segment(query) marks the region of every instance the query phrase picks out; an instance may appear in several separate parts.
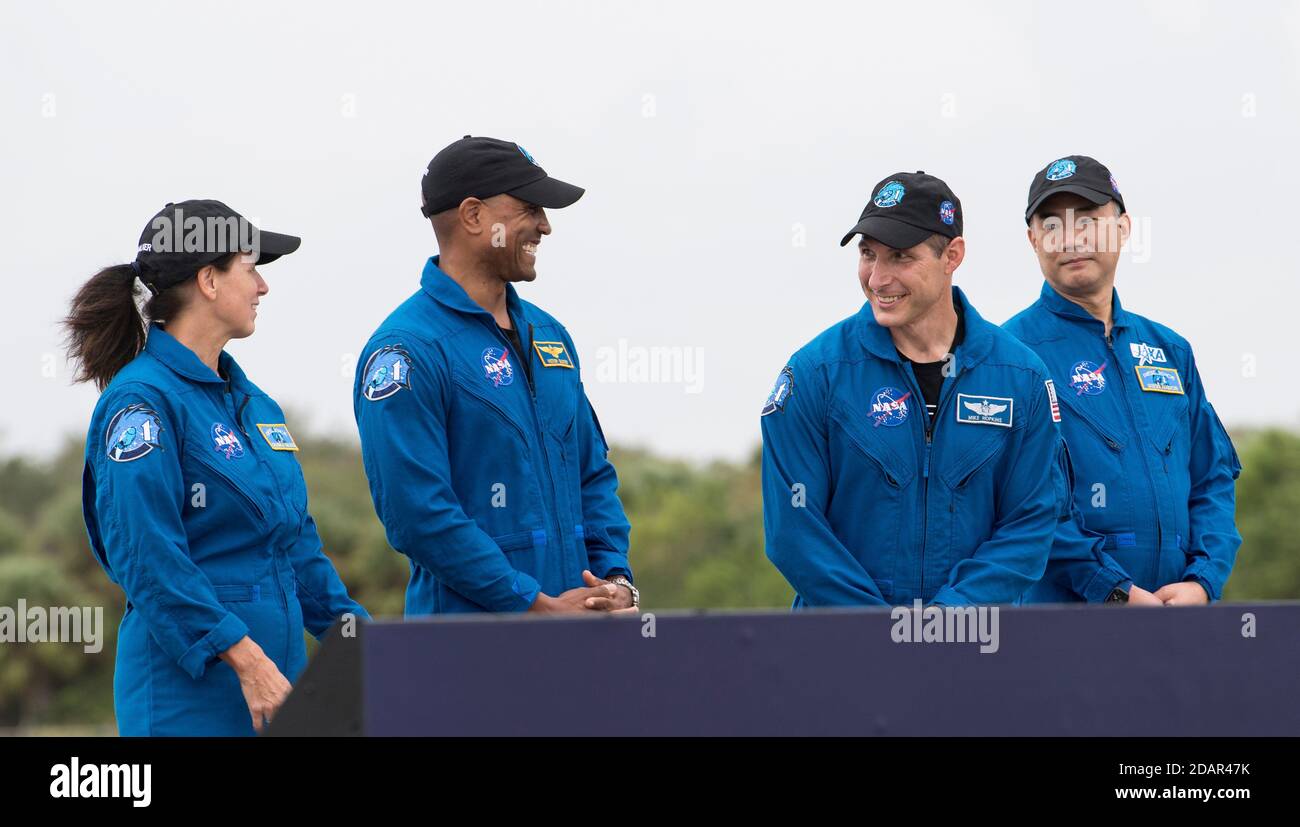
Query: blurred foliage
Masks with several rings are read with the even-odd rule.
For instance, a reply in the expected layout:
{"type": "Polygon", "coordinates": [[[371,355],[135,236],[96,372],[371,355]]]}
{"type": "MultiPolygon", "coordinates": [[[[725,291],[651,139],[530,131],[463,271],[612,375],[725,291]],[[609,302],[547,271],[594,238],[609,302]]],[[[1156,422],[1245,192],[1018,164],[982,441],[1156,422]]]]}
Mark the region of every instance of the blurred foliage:
{"type": "Polygon", "coordinates": [[[1300,599],[1300,556],[1297,552],[1297,530],[1300,526],[1300,435],[1280,429],[1267,429],[1232,435],[1244,470],[1237,483],[1237,524],[1243,540],[1232,575],[1224,591],[1224,599],[1230,601],[1300,599]]]}
{"type": "MultiPolygon", "coordinates": [[[[51,460],[40,462],[15,457],[0,463],[0,607],[15,608],[20,597],[30,606],[104,606],[104,646],[98,654],[84,654],[81,644],[0,645],[0,728],[111,727],[113,665],[116,631],[124,601],[121,591],[109,582],[89,551],[81,516],[81,444],[70,440],[51,460]]],[[[632,524],[632,563],[647,609],[788,607],[793,592],[763,555],[758,451],[743,463],[697,464],[661,458],[642,450],[616,448],[611,457],[620,474],[620,493],[632,524]]],[[[356,444],[336,438],[305,436],[299,456],[309,485],[311,507],[328,552],[354,596],[377,616],[401,616],[408,570],[407,561],[390,549],[373,510],[356,444]]],[[[1295,554],[1294,532],[1300,517],[1300,435],[1277,429],[1235,434],[1245,471],[1238,486],[1238,521],[1245,540],[1225,596],[1232,601],[1300,598],[1300,555],[1295,554]]]]}

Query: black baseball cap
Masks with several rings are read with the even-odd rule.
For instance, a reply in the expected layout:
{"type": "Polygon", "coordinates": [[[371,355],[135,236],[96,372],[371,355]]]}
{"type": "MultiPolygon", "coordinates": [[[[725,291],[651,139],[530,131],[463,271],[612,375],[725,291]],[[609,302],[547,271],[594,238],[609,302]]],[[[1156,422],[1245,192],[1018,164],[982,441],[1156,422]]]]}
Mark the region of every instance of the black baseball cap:
{"type": "Polygon", "coordinates": [[[204,266],[213,263],[232,252],[255,253],[260,266],[297,250],[301,242],[299,237],[260,230],[224,203],[213,199],[168,202],[148,223],[140,236],[136,257],[132,264],[139,278],[156,292],[191,278],[204,266]]]}
{"type": "Polygon", "coordinates": [[[1033,214],[1046,199],[1058,193],[1065,192],[1079,195],[1100,206],[1113,200],[1117,202],[1121,213],[1127,211],[1116,180],[1107,167],[1091,157],[1079,155],[1071,155],[1054,161],[1038,172],[1031,181],[1025,218],[1027,224],[1031,223],[1033,214]]]}
{"type": "Polygon", "coordinates": [[[905,249],[915,246],[935,233],[952,239],[962,235],[963,219],[960,201],[943,180],[919,170],[915,173],[896,173],[879,182],[873,189],[874,195],[862,212],[858,222],[841,240],[840,246],[845,246],[857,233],[873,238],[895,249],[905,249]]]}
{"type": "Polygon", "coordinates": [[[474,137],[467,135],[438,152],[430,162],[422,179],[421,212],[427,217],[456,207],[468,197],[484,199],[501,194],[509,194],[526,202],[547,208],[564,208],[574,203],[585,193],[584,189],[548,176],[546,172],[526,150],[516,143],[487,137],[474,137]]]}

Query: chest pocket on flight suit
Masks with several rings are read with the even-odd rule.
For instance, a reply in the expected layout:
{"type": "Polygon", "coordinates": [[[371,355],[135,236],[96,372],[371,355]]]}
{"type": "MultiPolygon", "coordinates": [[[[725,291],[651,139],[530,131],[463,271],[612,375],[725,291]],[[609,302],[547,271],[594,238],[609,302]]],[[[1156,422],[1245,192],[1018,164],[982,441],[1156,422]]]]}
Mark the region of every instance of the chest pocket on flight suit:
{"type": "Polygon", "coordinates": [[[290,450],[275,450],[257,425],[286,425],[283,413],[268,398],[260,397],[251,399],[244,417],[249,426],[249,440],[256,440],[256,452],[274,478],[279,494],[290,511],[285,516],[295,534],[307,512],[307,491],[305,479],[298,457],[300,453],[290,450]]]}
{"type": "Polygon", "coordinates": [[[1074,402],[1067,393],[1058,391],[1058,397],[1064,409],[1062,416],[1062,429],[1069,445],[1075,473],[1075,499],[1088,529],[1108,535],[1128,535],[1135,531],[1136,517],[1130,471],[1142,474],[1142,459],[1136,452],[1143,447],[1129,445],[1128,440],[1074,402]]]}
{"type": "Polygon", "coordinates": [[[1172,473],[1171,460],[1178,452],[1178,441],[1183,447],[1190,444],[1189,401],[1185,395],[1142,392],[1145,413],[1150,425],[1148,439],[1151,449],[1155,451],[1158,461],[1166,471],[1172,473]]]}
{"type": "MultiPolygon", "coordinates": [[[[542,469],[535,467],[527,434],[511,412],[514,408],[511,400],[503,395],[510,392],[528,393],[527,386],[495,388],[480,374],[474,377],[453,366],[454,397],[448,424],[449,453],[452,460],[452,481],[461,499],[461,508],[489,535],[502,537],[543,528],[546,521],[540,498],[544,482],[542,469]],[[506,507],[494,507],[495,495],[504,494],[506,507]]],[[[523,385],[522,367],[516,370],[516,383],[523,385]]]]}
{"type": "Polygon", "coordinates": [[[1190,529],[1188,503],[1185,494],[1190,488],[1189,460],[1190,456],[1190,436],[1189,401],[1186,395],[1143,391],[1141,395],[1143,410],[1149,423],[1143,448],[1153,453],[1149,464],[1152,474],[1160,478],[1157,489],[1172,497],[1173,511],[1151,516],[1153,520],[1163,517],[1165,528],[1158,569],[1158,580],[1174,580],[1188,563],[1188,536],[1190,529]]]}
{"type": "MultiPolygon", "coordinates": [[[[560,564],[565,583],[582,584],[581,571],[589,565],[585,545],[582,507],[581,452],[577,422],[578,402],[581,392],[576,369],[561,366],[543,367],[534,350],[529,353],[536,395],[537,412],[546,440],[547,457],[552,466],[561,534],[560,541],[566,549],[560,564]]],[[[534,335],[539,339],[546,337],[544,333],[535,331],[534,335]]]]}
{"type": "MultiPolygon", "coordinates": [[[[955,430],[965,428],[976,435],[973,442],[938,474],[947,490],[947,509],[949,513],[949,538],[947,558],[940,570],[947,571],[960,560],[970,556],[980,541],[991,534],[995,520],[1000,488],[1004,480],[997,472],[1006,444],[1019,434],[1023,426],[1008,428],[988,425],[951,422],[944,425],[955,430]]],[[[932,500],[939,492],[932,484],[930,494],[932,500]]]]}
{"type": "Polygon", "coordinates": [[[250,440],[262,438],[255,433],[247,435],[223,419],[215,420],[209,412],[201,413],[190,425],[185,436],[182,470],[187,500],[183,513],[191,556],[213,584],[222,586],[223,601],[257,633],[258,643],[279,658],[282,623],[263,624],[274,602],[266,603],[267,594],[263,588],[260,602],[253,589],[267,583],[275,568],[275,529],[283,518],[283,507],[277,500],[279,495],[260,467],[250,440]],[[210,427],[214,421],[221,422],[238,442],[239,455],[228,458],[216,449],[210,427]],[[275,628],[277,638],[268,637],[267,628],[275,628]]]}
{"type": "MultiPolygon", "coordinates": [[[[256,458],[242,445],[242,456],[228,459],[216,451],[208,434],[186,434],[182,468],[187,500],[185,514],[191,548],[212,547],[214,551],[228,550],[247,544],[249,538],[266,533],[268,522],[278,518],[278,511],[263,493],[245,476],[258,473],[256,458]]],[[[241,431],[235,437],[242,441],[247,439],[241,431]]]]}
{"type": "MultiPolygon", "coordinates": [[[[203,451],[213,452],[210,447],[200,445],[192,440],[186,445],[186,464],[192,464],[196,470],[187,469],[186,479],[191,482],[190,493],[196,496],[200,493],[194,490],[194,483],[203,485],[201,501],[204,509],[213,506],[214,493],[219,497],[223,494],[229,496],[245,510],[248,517],[260,525],[265,523],[268,516],[261,499],[236,480],[240,470],[221,469],[220,463],[228,461],[217,455],[209,459],[203,451]],[[211,483],[215,480],[221,482],[221,492],[213,492],[211,483]]],[[[192,495],[191,505],[197,501],[192,495]]],[[[251,460],[249,464],[255,464],[256,460],[251,460]]]]}
{"type": "Polygon", "coordinates": [[[537,397],[538,413],[543,430],[552,437],[548,447],[563,450],[563,461],[577,468],[578,463],[577,451],[578,447],[576,421],[577,407],[581,384],[576,378],[574,370],[560,367],[543,367],[534,359],[532,366],[537,397]]]}
{"type": "MultiPolygon", "coordinates": [[[[913,518],[906,492],[916,475],[881,435],[874,433],[864,412],[858,412],[836,400],[830,411],[830,456],[833,489],[830,500],[830,513],[838,515],[857,513],[864,529],[857,534],[871,536],[868,549],[850,547],[859,557],[887,601],[892,601],[896,569],[900,556],[909,556],[911,551],[903,548],[903,524],[913,518]]],[[[887,434],[899,437],[902,445],[910,447],[910,434],[887,434]]],[[[900,428],[889,428],[890,433],[900,428]]]]}

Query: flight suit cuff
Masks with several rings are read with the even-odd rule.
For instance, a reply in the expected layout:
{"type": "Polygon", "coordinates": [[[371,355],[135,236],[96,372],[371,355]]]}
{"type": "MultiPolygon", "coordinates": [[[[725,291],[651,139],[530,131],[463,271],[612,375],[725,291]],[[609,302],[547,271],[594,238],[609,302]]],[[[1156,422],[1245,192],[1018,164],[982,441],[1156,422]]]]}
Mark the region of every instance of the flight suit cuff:
{"type": "Polygon", "coordinates": [[[621,574],[632,581],[632,576],[627,553],[617,551],[605,544],[593,544],[589,543],[587,547],[587,554],[589,562],[589,570],[595,575],[603,579],[608,579],[612,576],[621,574]]]}
{"type": "Polygon", "coordinates": [[[1131,582],[1131,578],[1123,572],[1101,566],[1087,584],[1081,595],[1088,603],[1103,603],[1115,589],[1131,582]]]}
{"type": "Polygon", "coordinates": [[[1188,567],[1182,579],[1185,582],[1189,581],[1198,583],[1206,592],[1210,604],[1222,599],[1221,589],[1204,575],[1203,568],[1198,562],[1188,567]]]}
{"type": "Polygon", "coordinates": [[[233,613],[227,613],[223,619],[207,634],[190,647],[181,657],[178,662],[182,669],[196,680],[202,677],[209,662],[250,634],[247,625],[233,613]]]}
{"type": "Polygon", "coordinates": [[[949,586],[946,585],[939,590],[931,601],[932,605],[960,607],[961,606],[974,605],[974,603],[949,586]]]}
{"type": "Polygon", "coordinates": [[[502,609],[500,611],[516,611],[523,612],[528,610],[533,605],[541,591],[540,584],[532,577],[525,573],[516,571],[512,589],[513,593],[521,602],[511,607],[502,609]]]}

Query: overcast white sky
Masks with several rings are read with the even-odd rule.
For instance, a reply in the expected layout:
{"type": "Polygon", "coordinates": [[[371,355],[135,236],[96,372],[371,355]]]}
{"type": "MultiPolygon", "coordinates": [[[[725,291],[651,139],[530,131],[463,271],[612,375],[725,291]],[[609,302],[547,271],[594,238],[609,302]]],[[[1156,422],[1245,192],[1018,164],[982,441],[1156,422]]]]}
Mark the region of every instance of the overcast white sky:
{"type": "Polygon", "coordinates": [[[1149,262],[1122,261],[1118,282],[1126,306],[1175,328],[1192,342],[1211,399],[1228,425],[1300,422],[1300,383],[1289,348],[1298,296],[1293,242],[1300,183],[1300,5],[1294,2],[868,3],[369,2],[76,3],[3,1],[0,31],[0,211],[7,318],[0,330],[0,453],[46,454],[67,433],[83,434],[97,392],[71,384],[55,324],[78,285],[101,265],[128,261],[145,221],[168,200],[219,197],[267,229],[302,235],[302,250],[262,269],[270,285],[255,336],[229,347],[253,379],[311,427],[353,435],[350,360],[384,316],[413,291],[435,239],[418,211],[419,174],[437,149],[468,132],[519,141],[551,174],[589,189],[576,206],[550,214],[554,232],[540,247],[538,280],[523,293],[566,323],[577,343],[590,394],[610,439],[684,457],[742,457],[759,441],[759,409],[788,353],[861,306],[854,249],[837,247],[878,180],[894,171],[923,169],[945,179],[964,202],[968,256],[956,279],[985,317],[1000,322],[1035,299],[1041,282],[1021,217],[1030,176],[1057,156],[1089,153],[1112,167],[1133,213],[1149,227],[1149,262]],[[702,374],[675,385],[598,381],[596,365],[622,339],[630,347],[702,348],[702,374]]]}

